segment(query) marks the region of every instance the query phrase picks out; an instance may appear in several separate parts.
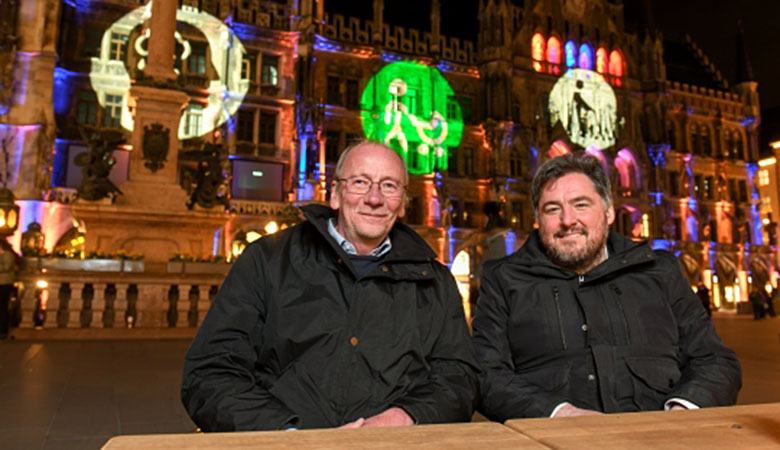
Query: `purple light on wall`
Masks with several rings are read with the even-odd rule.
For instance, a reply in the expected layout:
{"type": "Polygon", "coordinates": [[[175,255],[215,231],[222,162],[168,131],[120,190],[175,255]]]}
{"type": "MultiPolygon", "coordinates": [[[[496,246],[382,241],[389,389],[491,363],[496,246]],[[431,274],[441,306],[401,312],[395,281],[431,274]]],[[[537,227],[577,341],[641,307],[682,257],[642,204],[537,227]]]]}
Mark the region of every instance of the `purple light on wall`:
{"type": "Polygon", "coordinates": [[[581,69],[592,70],[593,68],[593,51],[591,47],[587,44],[583,44],[580,46],[579,59],[579,66],[581,69]]]}

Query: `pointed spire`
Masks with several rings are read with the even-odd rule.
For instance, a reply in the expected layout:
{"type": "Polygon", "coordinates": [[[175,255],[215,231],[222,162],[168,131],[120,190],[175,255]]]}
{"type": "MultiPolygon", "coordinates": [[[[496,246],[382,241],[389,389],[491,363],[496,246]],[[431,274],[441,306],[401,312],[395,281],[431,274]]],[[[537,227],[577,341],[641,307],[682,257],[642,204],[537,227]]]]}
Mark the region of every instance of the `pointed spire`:
{"type": "Polygon", "coordinates": [[[749,81],[755,81],[753,74],[752,67],[744,40],[744,31],[742,23],[740,19],[737,24],[738,25],[737,42],[737,56],[736,61],[737,67],[736,78],[737,84],[749,81]]]}

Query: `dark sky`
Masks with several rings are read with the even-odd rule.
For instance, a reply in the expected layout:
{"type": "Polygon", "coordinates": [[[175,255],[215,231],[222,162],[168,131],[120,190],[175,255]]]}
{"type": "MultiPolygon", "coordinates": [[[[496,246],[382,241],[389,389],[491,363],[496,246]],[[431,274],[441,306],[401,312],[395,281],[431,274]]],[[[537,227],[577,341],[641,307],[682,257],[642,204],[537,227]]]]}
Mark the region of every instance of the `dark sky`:
{"type": "Polygon", "coordinates": [[[755,80],[759,83],[759,91],[762,110],[780,106],[780,82],[776,73],[780,66],[780,27],[778,23],[780,16],[780,0],[653,0],[656,26],[667,36],[674,38],[683,38],[687,32],[733,87],[736,73],[737,55],[737,21],[741,19],[745,33],[744,40],[751,63],[755,80]]]}

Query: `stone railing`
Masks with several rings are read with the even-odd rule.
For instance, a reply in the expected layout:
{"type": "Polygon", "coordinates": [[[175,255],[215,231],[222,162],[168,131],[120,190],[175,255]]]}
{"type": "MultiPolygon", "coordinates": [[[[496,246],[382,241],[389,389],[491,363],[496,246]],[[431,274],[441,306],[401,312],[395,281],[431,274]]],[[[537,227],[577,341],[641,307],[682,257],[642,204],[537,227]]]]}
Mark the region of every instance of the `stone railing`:
{"type": "Polygon", "coordinates": [[[12,303],[12,322],[20,328],[108,328],[127,327],[150,328],[196,327],[200,324],[224,277],[225,273],[179,273],[109,272],[50,270],[46,271],[26,270],[19,273],[19,300],[12,303]],[[43,280],[47,287],[40,287],[43,280]]]}

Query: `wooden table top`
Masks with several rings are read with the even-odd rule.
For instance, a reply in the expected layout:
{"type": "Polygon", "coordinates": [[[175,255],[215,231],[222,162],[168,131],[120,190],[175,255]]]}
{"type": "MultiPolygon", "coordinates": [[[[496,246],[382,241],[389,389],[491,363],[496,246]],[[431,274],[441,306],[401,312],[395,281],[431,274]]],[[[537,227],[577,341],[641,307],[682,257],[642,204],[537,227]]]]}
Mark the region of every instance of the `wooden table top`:
{"type": "Polygon", "coordinates": [[[117,436],[109,440],[103,448],[107,450],[154,449],[163,450],[228,449],[287,448],[303,449],[326,448],[353,449],[369,447],[373,449],[394,448],[424,448],[428,449],[447,448],[476,448],[493,450],[510,448],[529,449],[546,449],[547,447],[498,423],[482,422],[389,428],[333,429],[259,432],[170,434],[117,436]]]}
{"type": "Polygon", "coordinates": [[[557,449],[578,448],[618,449],[665,448],[780,448],[780,403],[772,403],[715,408],[687,411],[660,411],[549,419],[520,419],[507,421],[505,425],[543,444],[557,449]]]}

